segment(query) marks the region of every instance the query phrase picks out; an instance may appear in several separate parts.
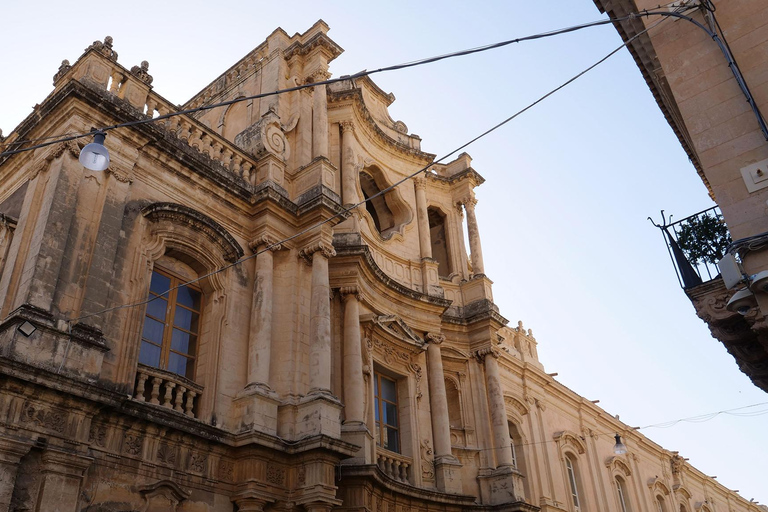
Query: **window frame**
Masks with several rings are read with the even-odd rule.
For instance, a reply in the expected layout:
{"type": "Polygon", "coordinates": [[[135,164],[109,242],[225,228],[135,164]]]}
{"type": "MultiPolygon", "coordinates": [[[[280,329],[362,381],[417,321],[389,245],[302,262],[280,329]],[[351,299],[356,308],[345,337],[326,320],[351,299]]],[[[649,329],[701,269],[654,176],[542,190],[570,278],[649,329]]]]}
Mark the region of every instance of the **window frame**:
{"type": "Polygon", "coordinates": [[[570,454],[565,454],[565,460],[566,472],[570,488],[572,501],[575,511],[581,511],[581,497],[579,493],[579,476],[576,462],[570,454]]]}
{"type": "Polygon", "coordinates": [[[375,409],[374,416],[374,423],[376,442],[377,447],[398,454],[402,454],[403,448],[400,434],[402,429],[399,405],[398,380],[377,370],[374,370],[374,405],[375,409]],[[392,383],[394,388],[395,398],[394,402],[383,397],[381,382],[382,378],[392,383]],[[390,404],[394,406],[396,424],[384,423],[384,404],[390,404]],[[384,445],[385,433],[387,429],[396,431],[396,450],[384,445]]]}
{"type": "Polygon", "coordinates": [[[614,479],[615,484],[619,501],[621,512],[631,512],[631,507],[629,503],[626,486],[626,481],[622,478],[617,475],[614,479]]]}
{"type": "Polygon", "coordinates": [[[201,288],[193,284],[184,284],[191,280],[160,266],[154,266],[150,274],[147,295],[147,306],[144,313],[140,337],[139,362],[148,366],[172,373],[189,380],[194,381],[197,373],[197,353],[199,349],[205,303],[205,294],[201,288]],[[196,340],[193,350],[185,353],[172,348],[173,333],[175,329],[193,335],[196,340]],[[198,316],[196,332],[174,324],[178,306],[198,316]],[[160,345],[144,337],[144,329],[147,318],[163,324],[163,332],[160,345]],[[158,366],[141,362],[141,349],[145,343],[160,348],[160,356],[158,366]],[[199,294],[199,300],[197,310],[178,302],[178,292],[183,288],[187,288],[199,294]],[[170,280],[169,291],[165,293],[156,293],[151,290],[152,277],[156,273],[170,280]],[[186,374],[181,374],[169,368],[169,364],[172,352],[188,360],[186,374]],[[154,301],[166,301],[165,319],[160,319],[149,313],[149,302],[154,301]]]}

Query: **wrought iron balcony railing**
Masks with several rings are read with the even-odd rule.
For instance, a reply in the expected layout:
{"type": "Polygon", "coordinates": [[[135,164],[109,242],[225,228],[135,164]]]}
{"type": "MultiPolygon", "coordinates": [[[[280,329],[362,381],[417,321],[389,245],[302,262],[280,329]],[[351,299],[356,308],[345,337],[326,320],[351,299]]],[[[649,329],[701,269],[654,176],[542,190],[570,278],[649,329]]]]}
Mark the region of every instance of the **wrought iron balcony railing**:
{"type": "Polygon", "coordinates": [[[722,257],[731,239],[719,208],[715,206],[680,220],[672,222],[672,215],[667,220],[662,209],[661,214],[662,221],[659,225],[649,217],[650,221],[660,230],[664,239],[680,285],[684,289],[692,288],[719,277],[719,271],[716,264],[722,257]]]}

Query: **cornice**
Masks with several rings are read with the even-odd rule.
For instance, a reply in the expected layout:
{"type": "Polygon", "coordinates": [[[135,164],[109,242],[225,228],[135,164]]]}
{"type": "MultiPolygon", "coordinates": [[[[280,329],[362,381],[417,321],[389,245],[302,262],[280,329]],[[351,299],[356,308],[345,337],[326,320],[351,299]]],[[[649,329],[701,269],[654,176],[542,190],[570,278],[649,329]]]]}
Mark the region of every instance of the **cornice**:
{"type": "Polygon", "coordinates": [[[375,120],[365,104],[363,97],[362,90],[358,88],[350,88],[352,89],[334,90],[328,90],[328,104],[339,103],[345,101],[351,101],[355,107],[359,116],[379,140],[389,147],[400,153],[413,157],[428,163],[434,161],[436,154],[426,153],[402,143],[394,139],[384,132],[375,120]]]}

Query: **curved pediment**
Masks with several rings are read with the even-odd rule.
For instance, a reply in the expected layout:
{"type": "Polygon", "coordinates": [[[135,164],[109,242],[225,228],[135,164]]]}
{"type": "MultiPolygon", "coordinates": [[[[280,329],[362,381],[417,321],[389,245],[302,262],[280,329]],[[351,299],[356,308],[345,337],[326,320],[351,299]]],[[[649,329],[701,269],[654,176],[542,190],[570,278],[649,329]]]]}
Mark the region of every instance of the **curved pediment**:
{"type": "Polygon", "coordinates": [[[192,208],[180,204],[167,202],[158,202],[149,205],[142,209],[142,215],[152,222],[159,222],[166,221],[171,223],[188,227],[204,236],[221,249],[221,254],[225,261],[232,262],[242,258],[244,254],[243,249],[227,230],[214,220],[192,208]]]}
{"type": "Polygon", "coordinates": [[[553,434],[553,439],[557,442],[558,446],[562,452],[570,450],[578,454],[584,454],[586,451],[586,444],[578,435],[570,431],[560,431],[553,434]]]}
{"type": "Polygon", "coordinates": [[[606,467],[613,473],[621,474],[627,477],[631,476],[632,471],[631,470],[628,463],[622,458],[617,456],[611,456],[605,459],[605,463],[606,467]]]}
{"type": "Polygon", "coordinates": [[[385,334],[402,344],[415,348],[415,352],[423,351],[424,339],[420,337],[397,315],[373,315],[367,318],[361,319],[363,324],[368,324],[368,329],[372,329],[378,334],[385,334]]]}

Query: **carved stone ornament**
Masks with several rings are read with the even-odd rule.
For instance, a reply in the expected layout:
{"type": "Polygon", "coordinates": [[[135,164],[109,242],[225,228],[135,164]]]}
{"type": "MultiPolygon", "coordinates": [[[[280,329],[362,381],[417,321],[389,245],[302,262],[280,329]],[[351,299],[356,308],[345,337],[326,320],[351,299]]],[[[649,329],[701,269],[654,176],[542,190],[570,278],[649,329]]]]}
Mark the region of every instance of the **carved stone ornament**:
{"type": "Polygon", "coordinates": [[[339,293],[342,297],[344,301],[348,300],[353,297],[359,301],[363,300],[359,290],[358,286],[348,286],[339,288],[339,293]]]}
{"type": "Polygon", "coordinates": [[[610,471],[622,474],[627,477],[631,476],[632,472],[630,467],[628,463],[619,456],[610,456],[605,459],[605,465],[610,471]]]}
{"type": "Polygon", "coordinates": [[[267,482],[275,485],[282,486],[285,484],[285,480],[286,472],[284,468],[279,467],[272,464],[268,464],[266,470],[266,480],[267,482]]]}
{"type": "Polygon", "coordinates": [[[435,345],[439,345],[438,346],[444,342],[446,338],[445,335],[444,335],[440,333],[436,333],[428,332],[425,337],[428,342],[435,345]]]}
{"type": "Polygon", "coordinates": [[[722,290],[721,292],[700,297],[694,298],[692,300],[694,306],[697,314],[705,323],[710,323],[726,319],[739,314],[727,310],[726,307],[732,293],[727,290],[722,290]]]}
{"type": "Polygon", "coordinates": [[[162,463],[170,465],[175,465],[177,458],[177,452],[175,447],[162,442],[159,447],[157,453],[157,460],[162,463]]]}
{"type": "Polygon", "coordinates": [[[134,433],[129,432],[124,435],[124,439],[123,448],[126,454],[137,456],[135,455],[140,455],[142,448],[143,440],[139,435],[134,433]]]}
{"type": "Polygon", "coordinates": [[[113,50],[113,38],[110,36],[106,36],[103,42],[99,41],[95,41],[88,47],[83,51],[87,52],[91,50],[94,50],[100,53],[109,59],[113,61],[117,61],[118,57],[117,52],[113,50]]]}
{"type": "Polygon", "coordinates": [[[200,473],[204,473],[206,468],[208,458],[206,453],[193,452],[190,456],[190,461],[189,466],[190,470],[200,473]]]}
{"type": "Polygon", "coordinates": [[[226,481],[233,481],[234,477],[234,463],[223,459],[219,461],[218,470],[218,479],[226,481]]]}
{"type": "Polygon", "coordinates": [[[497,359],[500,357],[500,352],[494,348],[488,347],[475,351],[474,355],[480,364],[484,363],[486,356],[491,356],[497,359]]]}
{"type": "Polygon", "coordinates": [[[56,85],[60,81],[62,77],[68,73],[71,68],[70,62],[65,58],[61,63],[61,64],[56,73],[53,77],[53,84],[56,85]]]}
{"type": "Polygon", "coordinates": [[[170,480],[162,480],[150,485],[139,488],[140,493],[146,502],[144,510],[159,510],[176,512],[180,503],[188,499],[191,493],[185,490],[170,480]]]}
{"type": "Polygon", "coordinates": [[[435,475],[434,465],[433,450],[428,439],[421,440],[421,444],[422,477],[426,480],[430,480],[434,479],[435,475]]]}
{"type": "Polygon", "coordinates": [[[154,78],[148,73],[149,61],[142,61],[140,66],[133,66],[130,71],[135,76],[140,80],[150,86],[154,78]]]}
{"type": "Polygon", "coordinates": [[[43,408],[29,402],[24,403],[22,410],[21,420],[25,422],[32,422],[43,428],[60,433],[64,433],[66,425],[66,413],[62,411],[54,410],[43,408]]]}
{"type": "Polygon", "coordinates": [[[257,252],[261,249],[265,249],[268,248],[271,252],[276,252],[282,249],[282,245],[277,243],[275,239],[268,235],[264,234],[259,236],[258,236],[248,244],[252,252],[257,252]]]}
{"type": "Polygon", "coordinates": [[[290,146],[284,132],[280,122],[280,118],[271,108],[259,121],[242,132],[235,136],[235,144],[259,158],[268,153],[276,156],[286,162],[290,156],[290,146]]]}
{"type": "Polygon", "coordinates": [[[299,257],[303,258],[307,263],[307,264],[311,266],[313,254],[320,251],[324,257],[329,258],[334,257],[336,254],[335,250],[331,244],[323,241],[319,241],[310,244],[300,250],[299,257]]]}
{"type": "Polygon", "coordinates": [[[106,446],[107,429],[105,425],[96,423],[92,423],[89,433],[89,443],[97,446],[102,448],[106,446]]]}
{"type": "Polygon", "coordinates": [[[586,444],[579,436],[572,432],[568,431],[560,431],[553,434],[553,438],[556,442],[560,451],[562,459],[564,451],[569,449],[578,454],[584,454],[586,451],[586,444]]]}

